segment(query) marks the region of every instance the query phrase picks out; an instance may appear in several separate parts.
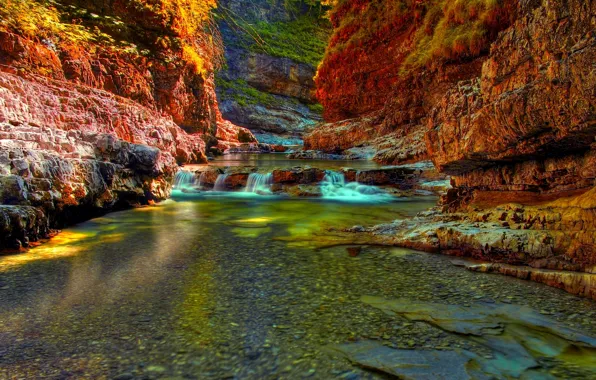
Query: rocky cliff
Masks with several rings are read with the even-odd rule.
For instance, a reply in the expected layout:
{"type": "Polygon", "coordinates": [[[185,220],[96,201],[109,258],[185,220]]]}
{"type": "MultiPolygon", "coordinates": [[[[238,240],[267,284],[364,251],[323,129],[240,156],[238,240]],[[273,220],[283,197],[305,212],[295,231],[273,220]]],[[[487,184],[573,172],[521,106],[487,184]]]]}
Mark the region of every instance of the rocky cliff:
{"type": "Polygon", "coordinates": [[[321,108],[314,95],[315,89],[314,78],[317,66],[323,55],[330,27],[324,16],[326,9],[319,4],[308,6],[306,1],[264,0],[220,0],[217,12],[225,49],[226,66],[218,73],[217,88],[221,109],[224,117],[239,125],[250,129],[261,142],[279,144],[296,144],[302,142],[302,135],[321,119],[321,108]]]}
{"type": "Polygon", "coordinates": [[[593,285],[582,277],[534,270],[568,270],[593,273],[596,260],[595,145],[596,133],[596,77],[593,64],[596,58],[596,36],[594,32],[596,2],[573,0],[561,2],[526,0],[517,2],[469,2],[477,7],[465,9],[461,2],[404,2],[395,10],[382,10],[392,18],[381,18],[370,33],[375,38],[378,29],[387,39],[376,44],[367,44],[366,34],[359,32],[359,22],[382,9],[381,3],[362,1],[341,1],[334,11],[334,36],[317,78],[318,92],[330,122],[319,127],[306,138],[306,148],[337,152],[364,147],[376,154],[375,159],[388,164],[430,157],[440,172],[451,175],[453,188],[443,198],[441,208],[412,220],[397,221],[393,224],[354,231],[367,233],[373,241],[399,245],[505,263],[479,269],[534,279],[578,293],[594,297],[593,285]],[[437,34],[449,45],[436,47],[433,41],[437,34]],[[515,269],[505,264],[530,265],[533,269],[515,269]],[[395,58],[388,63],[380,57],[383,53],[395,58]],[[433,3],[441,5],[439,14],[434,14],[433,3]],[[478,26],[485,32],[474,38],[478,26]],[[371,92],[378,94],[382,99],[372,99],[371,92]],[[349,79],[343,83],[337,79],[341,75],[349,79]]]}
{"type": "Polygon", "coordinates": [[[218,109],[213,74],[221,59],[221,48],[216,30],[209,29],[214,1],[156,1],[152,2],[67,0],[54,2],[0,0],[0,205],[0,248],[18,249],[47,236],[51,230],[117,208],[164,199],[169,195],[172,177],[180,163],[206,162],[206,149],[218,145],[220,149],[254,139],[250,132],[223,119],[218,109]]]}
{"type": "Polygon", "coordinates": [[[518,2],[506,0],[495,2],[416,1],[379,2],[363,0],[338,1],[331,14],[334,31],[316,78],[317,96],[325,108],[325,118],[329,123],[318,128],[305,138],[305,148],[328,151],[341,151],[356,147],[369,146],[368,152],[379,162],[393,164],[415,161],[426,158],[426,148],[420,136],[424,134],[429,113],[447,91],[463,80],[478,77],[491,41],[516,18],[518,2]],[[338,124],[342,133],[334,133],[338,124]]]}

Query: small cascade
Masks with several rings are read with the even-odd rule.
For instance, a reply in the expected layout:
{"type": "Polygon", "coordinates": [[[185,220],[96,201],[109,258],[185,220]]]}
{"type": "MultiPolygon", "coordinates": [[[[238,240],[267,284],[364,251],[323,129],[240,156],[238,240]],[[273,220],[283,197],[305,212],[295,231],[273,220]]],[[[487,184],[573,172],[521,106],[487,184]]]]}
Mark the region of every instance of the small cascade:
{"type": "Polygon", "coordinates": [[[202,188],[202,185],[205,179],[206,175],[206,173],[204,172],[202,172],[199,177],[197,185],[198,188],[202,188]]]}
{"type": "Polygon", "coordinates": [[[196,181],[196,177],[194,172],[185,171],[181,170],[181,171],[177,172],[175,176],[174,181],[173,188],[177,190],[187,189],[191,189],[195,187],[196,181]]]}
{"type": "Polygon", "coordinates": [[[273,177],[272,173],[263,174],[259,173],[251,173],[248,178],[246,187],[244,191],[249,193],[264,194],[271,194],[271,187],[273,183],[273,177]]]}
{"type": "Polygon", "coordinates": [[[336,186],[344,186],[346,182],[345,181],[345,177],[343,173],[335,172],[336,171],[327,170],[324,177],[322,182],[325,183],[336,186]]]}
{"type": "Polygon", "coordinates": [[[221,174],[217,177],[213,190],[216,191],[226,191],[227,189],[225,183],[226,180],[228,176],[228,174],[221,174]]]}
{"type": "Polygon", "coordinates": [[[346,183],[345,177],[343,173],[328,170],[325,175],[320,185],[321,192],[324,199],[344,201],[355,202],[385,202],[389,201],[393,198],[379,187],[361,184],[357,182],[352,182],[346,183]]]}

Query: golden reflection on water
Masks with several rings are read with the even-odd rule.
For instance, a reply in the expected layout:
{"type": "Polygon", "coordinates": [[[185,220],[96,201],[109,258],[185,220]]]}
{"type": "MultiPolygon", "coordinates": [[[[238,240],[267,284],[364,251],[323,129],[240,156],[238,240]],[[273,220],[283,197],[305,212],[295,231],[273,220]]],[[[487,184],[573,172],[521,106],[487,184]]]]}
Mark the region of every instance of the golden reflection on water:
{"type": "Polygon", "coordinates": [[[92,238],[98,234],[92,231],[82,232],[66,230],[54,237],[48,242],[30,250],[26,253],[10,255],[0,258],[0,272],[29,263],[29,262],[41,260],[50,260],[69,257],[76,255],[85,248],[77,243],[92,238]]]}

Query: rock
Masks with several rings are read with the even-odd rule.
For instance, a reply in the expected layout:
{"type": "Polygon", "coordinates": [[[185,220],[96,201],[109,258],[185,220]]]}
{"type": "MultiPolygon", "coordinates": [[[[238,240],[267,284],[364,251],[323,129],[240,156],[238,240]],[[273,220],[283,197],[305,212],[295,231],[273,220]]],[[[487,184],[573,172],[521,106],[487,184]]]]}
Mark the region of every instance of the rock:
{"type": "Polygon", "coordinates": [[[364,368],[378,371],[402,378],[433,378],[456,379],[470,379],[471,377],[466,370],[466,365],[472,358],[464,353],[452,351],[408,350],[401,350],[393,349],[372,341],[361,341],[363,342],[331,346],[327,349],[332,353],[339,353],[352,362],[364,368]]]}
{"type": "MultiPolygon", "coordinates": [[[[596,206],[596,188],[578,196],[565,198],[535,206],[524,206],[520,204],[506,204],[493,208],[464,212],[443,213],[437,209],[420,214],[414,218],[397,220],[392,223],[361,229],[352,228],[346,232],[368,235],[365,243],[395,245],[420,250],[474,258],[480,260],[513,264],[528,265],[534,268],[559,271],[573,271],[594,273],[596,265],[596,225],[594,217],[596,206]]],[[[591,277],[581,273],[553,273],[536,271],[534,275],[522,267],[514,271],[497,265],[495,271],[510,272],[517,276],[546,283],[569,291],[573,293],[592,297],[596,294],[591,277]]]]}
{"type": "Polygon", "coordinates": [[[113,380],[130,380],[134,379],[134,375],[132,373],[126,372],[124,373],[122,373],[114,377],[113,380]]]}
{"type": "MultiPolygon", "coordinates": [[[[182,131],[170,118],[161,116],[156,112],[127,99],[121,98],[104,91],[92,89],[65,81],[49,80],[45,84],[0,71],[0,100],[3,105],[0,109],[0,132],[5,134],[0,137],[1,147],[8,147],[50,151],[75,157],[90,158],[95,156],[95,148],[102,154],[109,154],[110,150],[118,149],[113,145],[122,140],[156,147],[182,162],[205,162],[205,144],[199,136],[191,136],[182,131]],[[112,137],[97,142],[97,146],[93,146],[97,133],[112,137]],[[95,110],[92,114],[86,111],[91,107],[95,110]],[[72,130],[71,125],[77,125],[77,129],[72,130]],[[81,97],[80,93],[86,93],[85,97],[81,97]],[[9,124],[19,123],[18,127],[9,124]]],[[[14,163],[15,174],[27,176],[24,166],[26,162],[21,160],[14,163]]]]}
{"type": "MultiPolygon", "coordinates": [[[[457,355],[470,361],[469,366],[465,360],[465,370],[470,378],[505,378],[509,377],[518,378],[532,370],[539,368],[539,361],[546,357],[555,360],[559,357],[564,357],[569,350],[574,350],[591,352],[596,350],[596,339],[581,332],[568,327],[529,308],[517,305],[487,303],[466,307],[455,305],[435,304],[403,299],[388,300],[377,297],[363,296],[362,302],[385,311],[393,312],[412,321],[419,321],[427,323],[449,333],[455,333],[461,339],[481,345],[490,350],[490,356],[486,357],[465,351],[457,355]]],[[[383,352],[381,356],[398,355],[399,352],[383,352]]],[[[391,361],[395,366],[408,361],[401,359],[397,362],[391,361]]],[[[445,351],[433,351],[438,355],[445,351]]],[[[456,368],[462,366],[461,361],[456,368]]],[[[442,365],[450,365],[446,362],[442,365]]]]}
{"type": "MultiPolygon", "coordinates": [[[[282,1],[221,0],[220,8],[226,10],[226,17],[221,18],[219,24],[225,47],[226,68],[218,73],[218,95],[222,112],[227,119],[254,132],[260,142],[275,144],[294,145],[302,143],[302,135],[305,131],[321,120],[320,112],[313,105],[317,102],[314,96],[315,85],[313,79],[316,73],[316,64],[303,62],[283,56],[278,49],[276,54],[269,53],[267,47],[270,43],[267,39],[269,32],[260,32],[259,27],[266,22],[276,29],[280,25],[290,25],[298,19],[303,23],[312,23],[313,28],[324,30],[326,23],[323,17],[324,10],[295,7],[282,1]],[[260,34],[259,39],[255,40],[254,33],[260,34]]],[[[309,46],[309,54],[322,54],[324,50],[324,42],[319,45],[314,43],[309,46]]],[[[312,35],[313,40],[319,37],[312,35]]]]}
{"type": "Polygon", "coordinates": [[[518,266],[501,263],[493,263],[471,264],[469,263],[465,265],[466,269],[473,271],[487,273],[496,273],[514,277],[521,279],[534,281],[565,290],[570,293],[594,299],[596,299],[596,274],[555,270],[540,269],[527,266],[518,266]]]}
{"type": "Polygon", "coordinates": [[[354,247],[347,247],[346,250],[349,256],[351,257],[355,257],[359,256],[362,250],[362,247],[358,246],[354,247]]]}
{"type": "Polygon", "coordinates": [[[480,80],[449,90],[438,107],[432,112],[429,122],[431,129],[427,134],[427,146],[439,170],[454,174],[460,174],[488,166],[515,161],[543,159],[551,155],[554,147],[558,157],[589,150],[596,136],[593,88],[596,84],[589,65],[596,58],[596,37],[586,31],[591,30],[588,14],[596,14],[595,5],[575,0],[565,4],[542,1],[536,9],[525,9],[510,28],[502,32],[492,46],[488,60],[483,65],[480,80]],[[559,27],[560,17],[565,17],[565,26],[559,27]]]}

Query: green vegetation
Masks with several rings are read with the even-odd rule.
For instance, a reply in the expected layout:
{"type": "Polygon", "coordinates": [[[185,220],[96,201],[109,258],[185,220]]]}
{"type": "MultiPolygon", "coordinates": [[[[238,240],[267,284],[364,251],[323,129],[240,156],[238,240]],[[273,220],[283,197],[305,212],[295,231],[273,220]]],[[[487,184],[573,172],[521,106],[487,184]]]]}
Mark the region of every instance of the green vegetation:
{"type": "Polygon", "coordinates": [[[261,91],[251,86],[243,79],[239,79],[231,81],[218,77],[216,79],[216,86],[223,91],[223,100],[228,99],[232,99],[237,102],[240,106],[244,107],[248,105],[254,105],[258,104],[266,106],[269,105],[273,105],[276,101],[275,97],[271,94],[261,91]]]}
{"type": "MultiPolygon", "coordinates": [[[[286,97],[282,100],[269,93],[261,91],[251,86],[244,79],[228,80],[216,76],[216,85],[218,89],[220,89],[221,100],[233,100],[242,107],[253,105],[269,106],[280,105],[285,102],[290,102],[296,104],[302,104],[300,101],[294,98],[286,97]]],[[[317,103],[315,104],[306,104],[310,111],[319,115],[323,113],[323,106],[317,103]]]]}
{"type": "Polygon", "coordinates": [[[311,112],[315,113],[320,115],[323,114],[324,108],[320,103],[316,103],[314,104],[309,104],[307,105],[311,112]]]}
{"type": "Polygon", "coordinates": [[[460,57],[475,57],[487,48],[498,32],[511,24],[514,11],[514,6],[511,1],[503,0],[440,0],[431,2],[427,7],[422,26],[418,30],[415,37],[416,49],[410,54],[405,63],[406,67],[417,67],[425,65],[437,58],[456,59],[460,57]]]}
{"type": "Polygon", "coordinates": [[[260,37],[261,41],[256,41],[250,45],[250,51],[262,52],[272,56],[289,58],[297,62],[306,63],[316,68],[323,57],[329,35],[329,28],[324,25],[324,21],[316,19],[309,15],[305,15],[291,22],[278,22],[274,23],[260,22],[253,26],[254,32],[260,37]]]}
{"type": "MultiPolygon", "coordinates": [[[[253,52],[264,53],[276,57],[289,58],[295,61],[317,67],[323,57],[331,31],[331,25],[326,17],[327,12],[330,8],[326,1],[316,0],[284,0],[282,5],[293,17],[292,21],[282,22],[271,22],[246,20],[225,7],[220,7],[216,12],[219,17],[225,20],[228,26],[238,35],[237,46],[253,52]]],[[[271,0],[273,6],[275,1],[271,0]]]]}
{"type": "Polygon", "coordinates": [[[404,71],[429,64],[437,59],[454,59],[477,56],[486,49],[499,31],[510,25],[514,16],[516,4],[514,0],[431,0],[422,2],[415,0],[406,0],[379,2],[368,0],[343,0],[338,2],[330,13],[331,20],[335,28],[326,54],[326,58],[342,51],[370,47],[394,31],[403,30],[410,26],[417,26],[413,38],[414,48],[407,57],[403,66],[404,71]]]}
{"type": "MultiPolygon", "coordinates": [[[[54,1],[4,0],[0,0],[0,29],[7,31],[17,31],[21,33],[26,37],[42,39],[56,37],[66,42],[79,43],[98,42],[103,39],[111,40],[110,36],[102,33],[98,30],[89,28],[63,20],[63,13],[58,10],[59,4],[54,1]]],[[[82,10],[73,7],[72,11],[83,16],[85,15],[82,10]]],[[[95,19],[101,16],[91,13],[87,16],[95,19]]],[[[120,21],[114,18],[114,22],[120,21]]]]}

